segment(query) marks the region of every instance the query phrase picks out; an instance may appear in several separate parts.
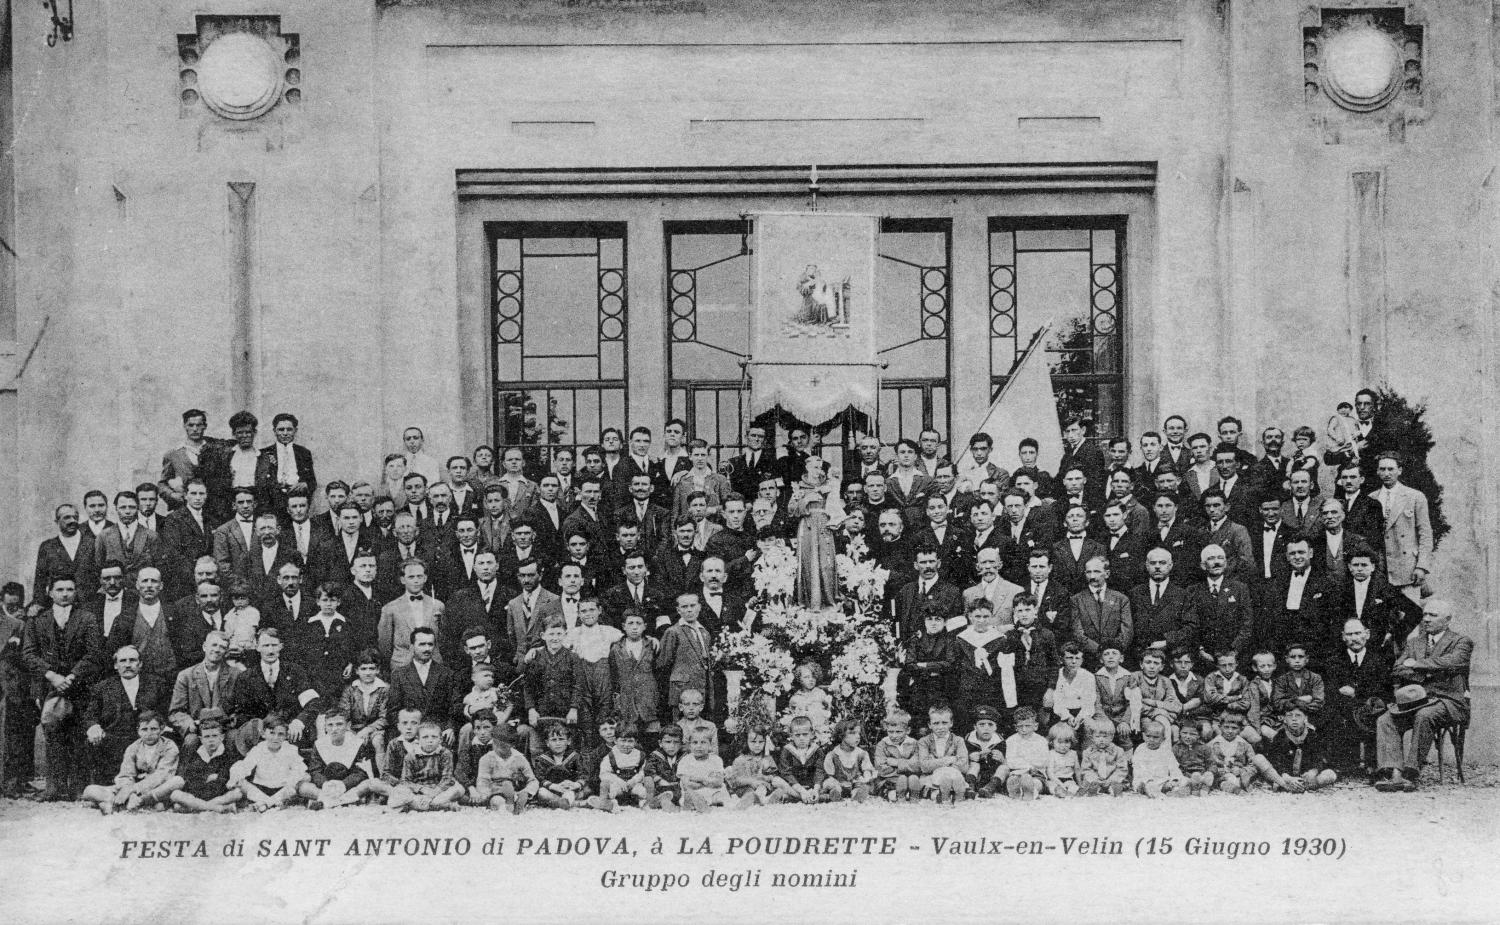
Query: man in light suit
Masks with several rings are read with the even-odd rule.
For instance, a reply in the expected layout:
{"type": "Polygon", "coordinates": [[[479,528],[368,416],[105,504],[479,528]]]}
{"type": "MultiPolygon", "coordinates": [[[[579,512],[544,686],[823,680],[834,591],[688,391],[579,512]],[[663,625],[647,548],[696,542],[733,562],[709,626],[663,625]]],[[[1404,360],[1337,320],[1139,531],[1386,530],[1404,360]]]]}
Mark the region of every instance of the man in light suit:
{"type": "MultiPolygon", "coordinates": [[[[432,629],[436,638],[441,638],[445,605],[424,591],[428,583],[427,566],[421,558],[413,557],[401,563],[401,582],[405,592],[383,607],[378,628],[378,646],[383,657],[388,658],[393,671],[412,662],[411,631],[418,628],[432,629]]],[[[435,661],[442,663],[441,651],[434,654],[435,661]]]]}
{"type": "Polygon", "coordinates": [[[542,629],[547,619],[554,615],[561,619],[563,615],[560,596],[541,587],[541,564],[532,558],[518,566],[514,573],[521,587],[521,592],[507,603],[504,644],[509,646],[518,668],[522,663],[527,652],[541,642],[542,629]]]}
{"type": "Polygon", "coordinates": [[[1450,601],[1431,599],[1425,603],[1420,631],[1408,639],[1393,668],[1392,675],[1398,690],[1405,685],[1422,685],[1428,700],[1397,713],[1395,707],[1380,716],[1376,726],[1377,762],[1380,770],[1389,776],[1377,782],[1376,787],[1383,792],[1417,790],[1418,773],[1440,728],[1466,722],[1471,714],[1467,682],[1473,647],[1473,640],[1449,629],[1454,609],[1450,601]]]}
{"type": "Polygon", "coordinates": [[[161,477],[158,486],[161,498],[174,510],[183,504],[187,482],[197,473],[200,455],[208,442],[205,436],[207,428],[207,415],[203,410],[193,408],[182,413],[182,421],[185,437],[182,445],[167,452],[162,459],[161,477]]]}
{"type": "Polygon", "coordinates": [[[203,660],[178,672],[172,690],[168,716],[170,722],[182,737],[184,751],[197,748],[197,722],[204,710],[214,708],[223,710],[232,698],[242,670],[225,662],[229,641],[228,635],[221,630],[212,630],[205,636],[202,646],[203,660]]]}
{"type": "Polygon", "coordinates": [[[1133,620],[1128,596],[1107,587],[1109,572],[1106,557],[1097,555],[1084,562],[1084,573],[1087,586],[1071,598],[1073,640],[1084,648],[1087,666],[1091,669],[1098,667],[1100,651],[1107,647],[1117,648],[1121,653],[1128,652],[1133,636],[1133,620]]]}
{"type": "Polygon", "coordinates": [[[122,491],[116,494],[114,502],[119,521],[104,528],[95,541],[95,562],[117,560],[124,566],[127,583],[133,583],[140,568],[156,564],[158,540],[156,534],[139,523],[137,497],[133,491],[122,491]]]}
{"type": "Polygon", "coordinates": [[[1000,576],[1000,554],[998,548],[988,547],[979,550],[976,559],[976,568],[979,574],[979,582],[963,591],[963,596],[966,614],[972,602],[982,599],[987,601],[996,617],[998,627],[1012,624],[1013,600],[1016,595],[1026,590],[1000,576]]]}
{"type": "Polygon", "coordinates": [[[255,492],[246,486],[235,490],[233,496],[234,517],[213,529],[213,555],[219,564],[220,576],[226,577],[232,574],[243,574],[245,561],[256,544],[254,533],[255,492]]]}
{"type": "Polygon", "coordinates": [[[298,419],[290,413],[282,412],[273,417],[274,444],[261,449],[255,475],[255,483],[262,510],[275,512],[285,525],[287,521],[286,502],[289,493],[294,489],[301,490],[310,499],[317,487],[313,456],[305,446],[295,443],[299,426],[298,419]]]}
{"type": "Polygon", "coordinates": [[[1370,494],[1380,505],[1384,518],[1384,539],[1388,579],[1392,585],[1414,600],[1420,600],[1422,587],[1430,570],[1433,553],[1433,540],[1427,499],[1421,492],[1400,483],[1401,465],[1395,453],[1384,453],[1379,458],[1376,472],[1382,486],[1370,494]]]}

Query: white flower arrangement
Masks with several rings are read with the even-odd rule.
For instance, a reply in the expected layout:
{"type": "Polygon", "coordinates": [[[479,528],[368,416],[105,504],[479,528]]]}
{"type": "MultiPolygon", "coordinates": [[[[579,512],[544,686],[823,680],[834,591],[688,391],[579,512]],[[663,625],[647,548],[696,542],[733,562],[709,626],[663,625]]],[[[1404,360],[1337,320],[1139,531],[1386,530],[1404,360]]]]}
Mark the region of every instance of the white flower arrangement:
{"type": "Polygon", "coordinates": [[[793,593],[798,570],[797,556],[790,549],[780,546],[773,546],[764,552],[756,561],[753,574],[754,585],[759,595],[767,599],[789,599],[793,593]]]}

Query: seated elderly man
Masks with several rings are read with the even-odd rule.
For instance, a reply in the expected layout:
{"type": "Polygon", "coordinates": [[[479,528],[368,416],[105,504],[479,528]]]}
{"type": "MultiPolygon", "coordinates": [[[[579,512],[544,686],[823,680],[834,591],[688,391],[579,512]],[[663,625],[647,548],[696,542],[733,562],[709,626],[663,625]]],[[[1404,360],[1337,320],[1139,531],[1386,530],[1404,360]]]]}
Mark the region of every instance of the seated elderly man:
{"type": "Polygon", "coordinates": [[[1470,708],[1465,687],[1474,641],[1449,629],[1453,608],[1450,601],[1432,599],[1425,602],[1419,631],[1407,640],[1391,671],[1397,690],[1394,704],[1377,722],[1377,756],[1381,775],[1374,786],[1382,792],[1412,791],[1417,788],[1419,770],[1440,728],[1468,720],[1470,708]]]}

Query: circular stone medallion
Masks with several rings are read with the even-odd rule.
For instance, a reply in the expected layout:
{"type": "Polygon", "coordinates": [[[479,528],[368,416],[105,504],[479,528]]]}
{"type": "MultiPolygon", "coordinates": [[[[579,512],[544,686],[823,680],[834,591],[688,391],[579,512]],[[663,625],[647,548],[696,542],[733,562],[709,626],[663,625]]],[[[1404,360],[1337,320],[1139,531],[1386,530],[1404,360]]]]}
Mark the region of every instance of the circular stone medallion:
{"type": "Polygon", "coordinates": [[[1400,89],[1401,63],[1400,50],[1388,36],[1373,27],[1361,27],[1336,34],[1326,42],[1323,74],[1328,94],[1343,107],[1358,111],[1369,111],[1386,105],[1400,89]]]}
{"type": "Polygon", "coordinates": [[[244,121],[261,117],[277,104],[282,90],[282,66],[280,57],[263,38],[247,33],[234,33],[220,36],[209,45],[197,66],[199,93],[208,109],[225,118],[244,121]]]}

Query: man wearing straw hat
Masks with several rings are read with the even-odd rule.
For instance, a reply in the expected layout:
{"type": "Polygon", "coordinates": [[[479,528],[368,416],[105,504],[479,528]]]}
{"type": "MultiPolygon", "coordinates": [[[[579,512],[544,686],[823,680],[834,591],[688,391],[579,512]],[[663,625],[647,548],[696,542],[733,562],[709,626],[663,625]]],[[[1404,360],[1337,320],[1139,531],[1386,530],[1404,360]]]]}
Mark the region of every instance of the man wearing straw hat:
{"type": "Polygon", "coordinates": [[[1392,706],[1377,722],[1376,732],[1378,765],[1382,774],[1375,787],[1384,792],[1415,791],[1421,764],[1430,750],[1438,729],[1467,721],[1470,712],[1466,684],[1474,641],[1449,629],[1454,607],[1448,600],[1432,599],[1425,601],[1420,630],[1408,639],[1391,672],[1397,688],[1392,706]]]}

